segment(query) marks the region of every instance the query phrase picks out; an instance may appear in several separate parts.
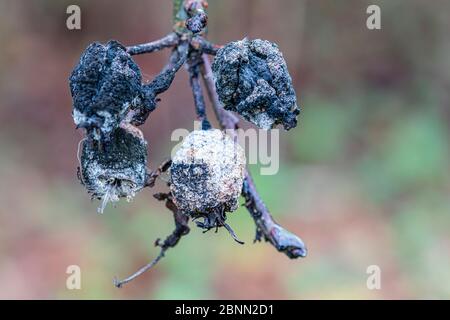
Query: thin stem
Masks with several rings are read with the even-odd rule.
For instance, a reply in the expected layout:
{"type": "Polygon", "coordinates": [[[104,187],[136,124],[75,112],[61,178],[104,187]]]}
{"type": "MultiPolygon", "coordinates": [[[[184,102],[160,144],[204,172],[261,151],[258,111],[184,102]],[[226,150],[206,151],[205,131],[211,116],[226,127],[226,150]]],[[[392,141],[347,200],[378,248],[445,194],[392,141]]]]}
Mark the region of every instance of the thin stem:
{"type": "Polygon", "coordinates": [[[162,173],[167,171],[172,163],[172,160],[170,159],[166,159],[168,160],[163,161],[157,169],[147,174],[146,182],[145,183],[145,187],[150,187],[150,188],[154,187],[156,180],[162,173]]]}
{"type": "Polygon", "coordinates": [[[198,121],[201,121],[203,130],[207,130],[211,128],[211,125],[207,118],[206,111],[204,96],[202,90],[199,78],[200,69],[198,65],[202,63],[200,56],[197,56],[197,53],[193,53],[195,57],[188,62],[190,79],[190,84],[192,89],[196,111],[198,121]]]}
{"type": "Polygon", "coordinates": [[[305,257],[307,254],[307,249],[303,242],[299,237],[285,229],[275,222],[269,211],[257,191],[250,173],[247,171],[245,176],[242,194],[246,201],[245,206],[253,218],[257,227],[255,242],[260,241],[263,236],[266,241],[269,241],[278,251],[283,252],[290,258],[294,259],[300,257],[305,257]]]}
{"type": "Polygon", "coordinates": [[[151,112],[152,112],[156,109],[158,100],[157,96],[167,90],[174,80],[176,73],[186,61],[189,47],[189,40],[184,40],[177,43],[171,54],[168,62],[162,70],[150,83],[143,85],[146,103],[144,108],[140,108],[130,111],[127,117],[129,122],[137,126],[142,125],[146,120],[151,112]]]}
{"type": "MultiPolygon", "coordinates": [[[[255,241],[260,241],[262,237],[273,245],[278,251],[283,252],[290,258],[306,257],[307,250],[302,240],[297,236],[286,230],[276,223],[258,193],[252,178],[248,170],[246,170],[242,194],[246,201],[245,205],[255,222],[257,229],[255,241]]],[[[203,55],[202,73],[207,91],[212,103],[213,108],[220,124],[221,128],[225,130],[232,135],[234,139],[237,139],[238,119],[231,113],[223,109],[216,92],[209,59],[206,55],[203,55]]]]}
{"type": "Polygon", "coordinates": [[[160,39],[148,43],[127,47],[127,52],[131,55],[136,55],[155,52],[155,51],[159,51],[165,48],[173,47],[179,42],[179,36],[173,32],[160,39]]]}
{"type": "Polygon", "coordinates": [[[234,240],[238,243],[242,245],[245,244],[243,241],[239,240],[235,232],[234,231],[227,223],[223,222],[223,225],[229,233],[234,240]]]}
{"type": "Polygon", "coordinates": [[[200,36],[194,36],[191,42],[191,45],[196,49],[204,53],[215,56],[217,52],[222,46],[214,44],[205,39],[204,37],[200,36]]]}
{"type": "Polygon", "coordinates": [[[179,69],[183,66],[187,59],[189,46],[189,41],[185,40],[180,42],[180,44],[175,47],[170,57],[167,65],[163,69],[159,75],[155,77],[153,81],[146,85],[147,86],[152,89],[156,96],[164,92],[169,88],[172,83],[176,73],[179,69]]]}
{"type": "Polygon", "coordinates": [[[114,285],[118,288],[120,288],[125,284],[129,282],[130,282],[144,273],[150,269],[160,261],[164,256],[164,250],[161,249],[161,250],[158,256],[152,261],[148,264],[144,266],[136,272],[130,276],[122,280],[117,280],[119,279],[115,278],[113,280],[114,285]]]}
{"type": "Polygon", "coordinates": [[[181,238],[189,233],[190,229],[188,225],[189,217],[178,210],[172,199],[171,193],[158,193],[153,196],[157,199],[161,201],[165,201],[167,208],[173,212],[173,216],[175,224],[175,229],[162,243],[159,238],[156,240],[155,245],[161,247],[161,250],[157,257],[149,263],[130,276],[122,280],[114,279],[114,283],[116,287],[120,288],[125,284],[133,280],[152,268],[165,256],[166,251],[170,248],[175,247],[181,238]]]}

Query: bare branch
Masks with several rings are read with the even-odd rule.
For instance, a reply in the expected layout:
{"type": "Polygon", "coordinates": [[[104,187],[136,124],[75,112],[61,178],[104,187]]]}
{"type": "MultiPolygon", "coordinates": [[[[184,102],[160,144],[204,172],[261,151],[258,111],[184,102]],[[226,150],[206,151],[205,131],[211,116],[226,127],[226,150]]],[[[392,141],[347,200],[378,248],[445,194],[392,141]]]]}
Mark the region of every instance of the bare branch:
{"type": "Polygon", "coordinates": [[[173,32],[160,39],[156,40],[152,42],[141,44],[133,46],[127,47],[127,52],[131,55],[137,55],[141,54],[150,53],[162,50],[162,49],[176,46],[179,41],[179,36],[173,32]]]}
{"type": "Polygon", "coordinates": [[[145,184],[145,187],[150,187],[150,188],[154,187],[156,180],[161,174],[161,173],[166,172],[169,168],[172,162],[171,159],[166,159],[168,160],[163,161],[157,169],[149,173],[147,176],[145,184]]]}
{"type": "Polygon", "coordinates": [[[189,45],[189,41],[185,40],[175,47],[170,57],[167,65],[163,69],[160,73],[153,81],[145,86],[149,88],[157,95],[165,92],[169,88],[172,83],[176,73],[186,61],[188,55],[189,45]]]}
{"type": "Polygon", "coordinates": [[[197,118],[202,124],[202,129],[206,130],[211,128],[211,125],[207,118],[206,111],[205,102],[204,97],[199,79],[200,68],[199,66],[202,62],[201,56],[199,52],[193,52],[191,57],[188,62],[190,79],[190,84],[192,89],[194,100],[196,110],[197,118]]]}
{"type": "Polygon", "coordinates": [[[144,106],[130,111],[127,116],[127,121],[136,126],[142,125],[147,119],[150,113],[156,109],[158,100],[157,96],[167,90],[174,80],[176,73],[186,61],[188,55],[189,45],[189,40],[183,40],[174,48],[167,64],[162,70],[150,83],[143,85],[144,99],[145,101],[144,106]]]}
{"type": "Polygon", "coordinates": [[[242,195],[243,195],[246,201],[245,206],[253,218],[257,227],[255,241],[260,241],[262,236],[274,246],[278,251],[283,252],[290,258],[306,257],[307,253],[307,249],[302,240],[276,223],[265,205],[257,191],[250,173],[247,170],[245,178],[242,195]]]}
{"type": "Polygon", "coordinates": [[[194,36],[191,42],[191,45],[196,49],[202,52],[213,56],[217,54],[217,52],[222,46],[214,44],[205,39],[204,37],[200,36],[194,36]]]}
{"type": "Polygon", "coordinates": [[[114,279],[114,285],[119,288],[120,288],[125,284],[133,280],[152,268],[165,256],[166,251],[170,248],[175,247],[181,238],[189,233],[190,229],[188,225],[189,217],[178,210],[172,199],[171,193],[159,193],[154,195],[155,198],[161,201],[166,201],[166,207],[173,212],[173,214],[175,225],[175,229],[162,243],[159,238],[155,241],[155,245],[161,248],[160,252],[156,258],[146,265],[130,276],[122,280],[114,279]]]}

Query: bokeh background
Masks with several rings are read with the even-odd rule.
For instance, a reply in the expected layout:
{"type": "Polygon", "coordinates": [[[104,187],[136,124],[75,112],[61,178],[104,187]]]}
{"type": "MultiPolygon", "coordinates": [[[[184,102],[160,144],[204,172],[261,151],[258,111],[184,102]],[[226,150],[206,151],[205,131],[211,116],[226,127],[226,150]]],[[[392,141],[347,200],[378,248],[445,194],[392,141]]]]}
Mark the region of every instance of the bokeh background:
{"type": "MultiPolygon", "coordinates": [[[[297,129],[280,133],[281,154],[279,174],[272,176],[260,176],[258,166],[252,166],[258,188],[277,221],[302,237],[308,245],[309,257],[301,260],[290,260],[266,243],[252,244],[255,226],[244,208],[229,216],[229,222],[246,245],[236,245],[225,231],[203,234],[195,227],[154,269],[120,291],[112,286],[112,276],[124,277],[155,256],[154,240],[170,233],[173,228],[171,214],[152,197],[152,190],[143,190],[132,203],[120,202],[116,208],[108,207],[104,215],[95,214],[98,203],[92,202],[76,178],[76,149],[82,135],[74,129],[67,78],[83,50],[90,42],[116,39],[127,45],[150,41],[168,33],[171,28],[171,0],[60,0],[0,0],[0,298],[89,299],[109,298],[188,299],[242,298],[257,299],[307,299],[336,298],[351,299],[450,298],[450,141],[449,137],[450,123],[450,2],[417,0],[378,1],[284,0],[209,0],[209,39],[220,44],[246,37],[267,39],[278,43],[288,63],[303,111],[297,129]],[[77,3],[82,9],[82,31],[69,31],[66,27],[66,7],[77,3]],[[369,4],[379,4],[382,11],[382,30],[371,31],[366,28],[366,9],[369,4]],[[81,266],[82,290],[66,290],[66,268],[73,264],[81,266]],[[378,264],[382,272],[382,290],[367,290],[366,267],[378,264]]],[[[182,70],[143,129],[150,146],[149,157],[151,168],[162,161],[174,145],[169,135],[176,128],[193,128],[194,111],[186,72],[182,70]]],[[[168,55],[166,51],[136,58],[148,80],[158,73],[168,55]]]]}

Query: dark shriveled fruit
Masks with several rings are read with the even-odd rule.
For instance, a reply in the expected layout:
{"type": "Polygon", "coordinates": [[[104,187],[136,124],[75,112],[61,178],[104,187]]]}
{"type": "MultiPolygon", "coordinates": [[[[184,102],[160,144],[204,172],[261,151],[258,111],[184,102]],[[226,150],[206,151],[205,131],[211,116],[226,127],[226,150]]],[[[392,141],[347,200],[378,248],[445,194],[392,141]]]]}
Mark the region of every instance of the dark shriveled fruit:
{"type": "Polygon", "coordinates": [[[243,40],[229,43],[218,51],[212,66],[218,95],[226,110],[237,112],[247,120],[264,129],[270,129],[281,123],[287,131],[297,125],[297,116],[300,112],[296,99],[295,93],[286,63],[277,45],[265,40],[249,40],[243,40]]]}
{"type": "Polygon", "coordinates": [[[128,122],[139,124],[143,122],[148,114],[148,110],[154,109],[155,102],[148,98],[149,94],[142,84],[142,76],[138,66],[127,52],[125,47],[116,41],[110,41],[105,45],[98,43],[91,44],[84,52],[78,64],[74,69],[70,77],[70,87],[73,100],[73,116],[75,124],[79,127],[86,128],[89,135],[96,140],[109,139],[109,135],[118,127],[122,121],[128,117],[128,122]]]}
{"type": "Polygon", "coordinates": [[[81,167],[80,178],[83,184],[87,189],[93,198],[102,199],[102,204],[98,211],[102,213],[108,201],[115,202],[122,198],[132,199],[138,191],[145,186],[147,170],[147,143],[143,138],[138,129],[131,131],[120,128],[113,131],[109,141],[101,143],[101,147],[96,141],[85,141],[83,144],[80,157],[80,163],[81,167]]]}

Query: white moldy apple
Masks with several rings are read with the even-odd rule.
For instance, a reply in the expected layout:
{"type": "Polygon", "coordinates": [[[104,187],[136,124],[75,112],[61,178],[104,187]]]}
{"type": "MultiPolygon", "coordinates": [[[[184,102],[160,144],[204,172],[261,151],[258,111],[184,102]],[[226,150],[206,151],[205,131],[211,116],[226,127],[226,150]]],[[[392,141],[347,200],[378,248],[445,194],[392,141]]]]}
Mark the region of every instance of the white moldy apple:
{"type": "Polygon", "coordinates": [[[244,151],[240,145],[219,129],[210,129],[208,130],[197,130],[190,133],[184,140],[180,148],[173,157],[170,169],[171,184],[170,188],[176,204],[181,211],[192,216],[207,214],[215,210],[226,212],[232,212],[238,208],[238,199],[242,191],[246,160],[244,151]]]}

